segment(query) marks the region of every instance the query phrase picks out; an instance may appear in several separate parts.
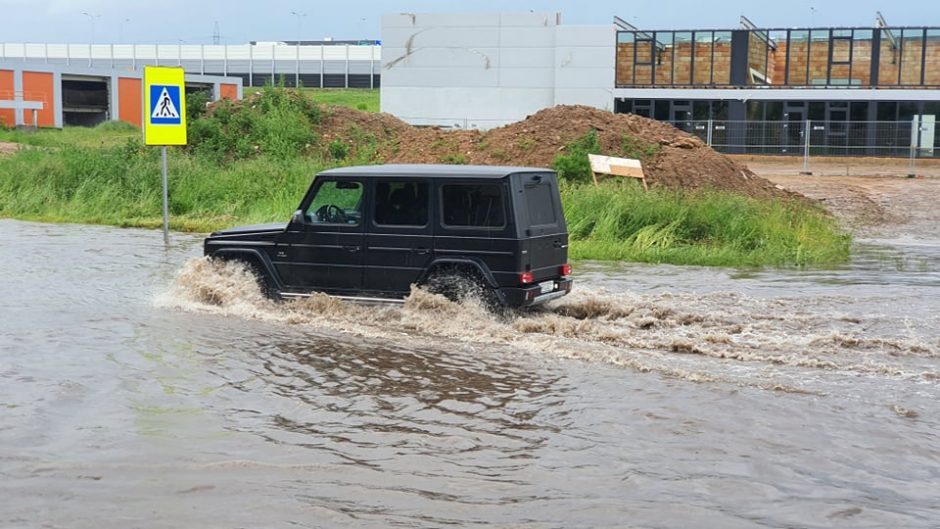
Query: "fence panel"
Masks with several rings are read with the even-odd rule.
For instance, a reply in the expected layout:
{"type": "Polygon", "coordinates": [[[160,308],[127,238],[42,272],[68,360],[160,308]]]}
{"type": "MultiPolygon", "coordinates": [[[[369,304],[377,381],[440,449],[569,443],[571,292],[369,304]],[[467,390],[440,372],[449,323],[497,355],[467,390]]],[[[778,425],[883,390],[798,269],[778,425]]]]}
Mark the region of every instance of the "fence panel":
{"type": "Polygon", "coordinates": [[[901,161],[911,174],[916,173],[917,161],[930,159],[940,162],[940,124],[934,116],[916,116],[910,121],[763,121],[733,121],[717,120],[675,121],[671,123],[678,128],[694,135],[719,152],[730,154],[755,155],[777,155],[801,157],[804,172],[811,172],[813,158],[895,158],[894,165],[901,161]]]}

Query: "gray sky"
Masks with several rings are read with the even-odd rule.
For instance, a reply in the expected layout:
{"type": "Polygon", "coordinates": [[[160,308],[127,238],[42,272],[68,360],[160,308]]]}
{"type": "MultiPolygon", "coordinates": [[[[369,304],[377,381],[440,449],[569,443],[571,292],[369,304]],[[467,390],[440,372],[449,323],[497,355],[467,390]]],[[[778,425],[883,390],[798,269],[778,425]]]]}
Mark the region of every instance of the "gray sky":
{"type": "Polygon", "coordinates": [[[1,42],[54,42],[88,43],[92,38],[93,25],[95,43],[211,43],[214,20],[219,22],[223,43],[242,43],[252,40],[295,40],[300,33],[308,41],[330,36],[337,39],[380,38],[380,18],[383,13],[414,12],[521,11],[560,11],[565,24],[608,24],[615,14],[642,28],[657,29],[734,28],[743,13],[761,27],[850,26],[872,26],[876,10],[881,10],[891,25],[940,26],[940,0],[796,0],[773,2],[706,0],[526,0],[394,0],[345,0],[333,2],[285,0],[0,0],[1,42]],[[302,18],[292,15],[292,11],[308,15],[302,18]]]}

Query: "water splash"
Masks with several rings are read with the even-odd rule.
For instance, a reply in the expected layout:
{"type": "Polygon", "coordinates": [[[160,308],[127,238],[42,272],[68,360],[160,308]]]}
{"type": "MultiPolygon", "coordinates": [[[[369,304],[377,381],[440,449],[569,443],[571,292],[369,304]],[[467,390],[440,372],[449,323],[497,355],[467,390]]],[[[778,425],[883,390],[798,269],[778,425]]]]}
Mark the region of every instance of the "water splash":
{"type": "Polygon", "coordinates": [[[812,391],[804,385],[806,372],[845,376],[872,376],[934,381],[940,377],[932,360],[939,355],[936,345],[919,336],[905,337],[879,335],[865,329],[877,326],[878,315],[866,319],[809,308],[802,299],[758,299],[731,292],[702,295],[611,293],[583,288],[548,306],[493,315],[474,299],[458,303],[415,287],[402,306],[369,306],[353,304],[321,294],[276,304],[263,296],[251,271],[237,263],[197,259],[187,261],[166,293],[157,300],[161,306],[301,326],[426,347],[429,343],[510,348],[529,353],[603,363],[700,382],[721,381],[792,392],[812,391]]]}

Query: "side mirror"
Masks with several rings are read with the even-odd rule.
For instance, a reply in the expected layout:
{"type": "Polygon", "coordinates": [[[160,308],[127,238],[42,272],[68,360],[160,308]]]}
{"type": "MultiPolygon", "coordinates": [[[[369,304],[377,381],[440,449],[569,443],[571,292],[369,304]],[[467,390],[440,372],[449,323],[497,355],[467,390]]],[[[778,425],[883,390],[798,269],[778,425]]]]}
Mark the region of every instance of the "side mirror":
{"type": "Polygon", "coordinates": [[[305,224],[305,218],[303,210],[298,209],[293,213],[291,221],[292,224],[299,225],[301,226],[305,224]]]}

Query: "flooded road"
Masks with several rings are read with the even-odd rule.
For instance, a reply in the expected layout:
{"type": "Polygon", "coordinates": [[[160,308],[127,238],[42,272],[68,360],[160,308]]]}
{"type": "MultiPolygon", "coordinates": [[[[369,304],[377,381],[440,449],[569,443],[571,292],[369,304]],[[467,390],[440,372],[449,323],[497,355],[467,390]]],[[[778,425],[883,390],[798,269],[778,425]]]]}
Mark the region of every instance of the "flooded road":
{"type": "Polygon", "coordinates": [[[3,220],[0,228],[0,527],[526,527],[938,527],[940,518],[940,245],[925,241],[863,241],[851,265],[831,270],[740,271],[672,266],[583,264],[577,268],[577,293],[539,312],[497,317],[417,291],[400,309],[353,306],[320,297],[280,306],[264,301],[242,269],[200,261],[200,238],[177,234],[166,252],[158,232],[87,226],[37,224],[3,220]]]}

